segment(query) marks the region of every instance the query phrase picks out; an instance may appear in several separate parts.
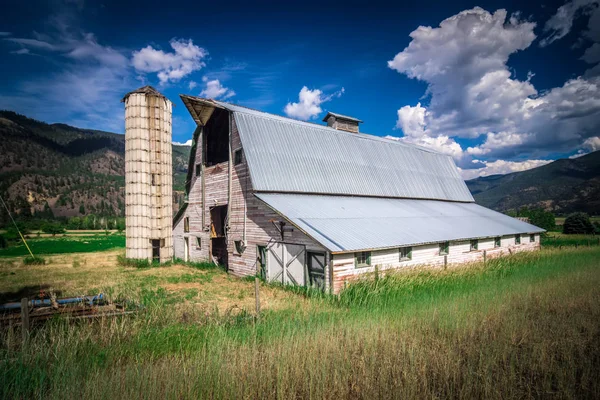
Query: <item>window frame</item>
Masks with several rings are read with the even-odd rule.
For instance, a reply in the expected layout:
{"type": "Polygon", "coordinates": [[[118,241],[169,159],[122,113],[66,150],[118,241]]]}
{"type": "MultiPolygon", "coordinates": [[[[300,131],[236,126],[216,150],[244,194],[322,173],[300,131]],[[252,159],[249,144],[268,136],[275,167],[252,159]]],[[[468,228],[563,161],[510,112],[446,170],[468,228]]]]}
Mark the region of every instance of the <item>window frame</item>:
{"type": "Polygon", "coordinates": [[[202,238],[198,236],[196,236],[196,248],[198,249],[202,249],[202,238]]]}
{"type": "Polygon", "coordinates": [[[239,149],[234,150],[234,165],[239,165],[243,163],[243,153],[242,148],[237,148],[239,149]]]}
{"type": "Polygon", "coordinates": [[[189,217],[185,216],[187,217],[184,217],[184,233],[189,233],[190,231],[189,217]]]}
{"type": "Polygon", "coordinates": [[[516,234],[515,237],[515,245],[520,245],[521,243],[521,236],[520,234],[516,234]]]}
{"type": "Polygon", "coordinates": [[[502,244],[502,238],[500,237],[495,237],[494,240],[494,248],[500,248],[502,244]]]}
{"type": "Polygon", "coordinates": [[[399,248],[399,262],[404,262],[413,260],[412,259],[412,247],[410,246],[406,246],[408,247],[403,247],[399,248]],[[406,253],[403,251],[407,250],[406,253]]]}
{"type": "Polygon", "coordinates": [[[439,243],[439,255],[442,256],[449,255],[450,246],[450,242],[448,241],[443,242],[439,243]]]}
{"type": "Polygon", "coordinates": [[[477,239],[473,239],[471,240],[470,241],[470,251],[478,251],[478,244],[479,240],[477,239]]]}
{"type": "Polygon", "coordinates": [[[534,243],[535,241],[535,234],[531,234],[529,235],[530,239],[530,243],[534,243]]]}
{"type": "Polygon", "coordinates": [[[201,165],[202,167],[201,163],[197,163],[195,166],[195,173],[197,177],[201,175],[201,165]]]}
{"type": "Polygon", "coordinates": [[[355,268],[366,268],[371,266],[371,252],[369,251],[364,251],[360,252],[355,252],[354,255],[355,268]],[[365,263],[359,263],[359,257],[363,258],[361,257],[365,254],[365,263]]]}

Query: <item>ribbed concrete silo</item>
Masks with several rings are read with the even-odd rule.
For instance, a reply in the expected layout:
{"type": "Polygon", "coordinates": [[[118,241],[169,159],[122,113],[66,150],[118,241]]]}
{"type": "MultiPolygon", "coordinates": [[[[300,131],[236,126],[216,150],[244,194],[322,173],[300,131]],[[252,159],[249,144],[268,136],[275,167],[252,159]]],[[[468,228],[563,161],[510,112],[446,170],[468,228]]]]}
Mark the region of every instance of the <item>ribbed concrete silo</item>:
{"type": "Polygon", "coordinates": [[[170,261],[173,256],[172,223],[172,103],[164,96],[151,86],[146,86],[129,93],[122,99],[125,104],[125,170],[126,258],[145,259],[163,262],[170,261]]]}

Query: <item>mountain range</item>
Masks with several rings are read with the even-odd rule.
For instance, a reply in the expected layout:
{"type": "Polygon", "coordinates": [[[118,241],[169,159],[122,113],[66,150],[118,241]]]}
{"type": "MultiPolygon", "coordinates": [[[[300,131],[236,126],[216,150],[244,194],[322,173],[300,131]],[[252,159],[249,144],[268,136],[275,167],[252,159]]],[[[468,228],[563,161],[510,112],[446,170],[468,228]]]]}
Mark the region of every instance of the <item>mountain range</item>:
{"type": "MultiPolygon", "coordinates": [[[[21,217],[37,216],[42,218],[79,216],[93,214],[101,216],[124,216],[124,158],[125,140],[122,134],[79,128],[63,124],[47,124],[10,111],[0,111],[0,193],[11,211],[21,217]]],[[[561,159],[535,169],[503,175],[481,177],[466,182],[478,204],[500,211],[505,212],[523,207],[540,207],[558,214],[565,214],[575,211],[582,211],[595,215],[600,214],[600,152],[596,152],[574,159],[561,159]]],[[[190,147],[173,145],[174,211],[178,209],[183,200],[183,194],[187,170],[190,147]]],[[[7,222],[7,213],[0,209],[0,225],[7,222]]]]}
{"type": "MultiPolygon", "coordinates": [[[[91,214],[106,216],[124,216],[124,161],[125,138],[122,134],[78,128],[64,124],[47,124],[10,111],[0,111],[0,193],[11,211],[20,216],[38,215],[44,217],[67,217],[91,214]]],[[[190,147],[173,145],[174,204],[182,201],[190,147]]],[[[3,209],[0,213],[0,223],[5,223],[6,215],[3,209]]]]}
{"type": "Polygon", "coordinates": [[[477,178],[466,182],[477,203],[486,207],[504,212],[524,207],[539,207],[557,214],[562,215],[577,211],[585,212],[591,215],[600,215],[600,150],[580,157],[571,159],[560,159],[548,164],[529,170],[502,175],[495,175],[477,178]]]}

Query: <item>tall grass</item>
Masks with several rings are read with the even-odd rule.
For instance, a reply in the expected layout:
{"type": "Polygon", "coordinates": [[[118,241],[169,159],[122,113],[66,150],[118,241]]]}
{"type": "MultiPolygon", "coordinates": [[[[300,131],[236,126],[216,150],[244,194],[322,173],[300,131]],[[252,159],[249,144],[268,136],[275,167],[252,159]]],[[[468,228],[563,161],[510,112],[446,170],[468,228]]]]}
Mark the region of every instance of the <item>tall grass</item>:
{"type": "Polygon", "coordinates": [[[265,312],[258,323],[247,311],[210,312],[190,306],[170,306],[164,292],[137,293],[146,305],[146,311],[135,316],[82,323],[55,320],[34,331],[27,346],[21,347],[17,329],[3,331],[0,367],[0,398],[315,398],[546,398],[600,398],[600,272],[598,247],[515,256],[462,269],[385,274],[376,281],[360,281],[338,296],[307,297],[314,307],[265,312]]]}

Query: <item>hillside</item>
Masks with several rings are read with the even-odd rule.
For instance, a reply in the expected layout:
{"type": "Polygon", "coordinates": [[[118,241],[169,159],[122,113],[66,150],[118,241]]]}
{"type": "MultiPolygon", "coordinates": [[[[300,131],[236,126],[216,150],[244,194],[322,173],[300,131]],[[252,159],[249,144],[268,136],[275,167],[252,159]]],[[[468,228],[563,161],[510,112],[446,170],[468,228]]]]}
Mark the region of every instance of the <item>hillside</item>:
{"type": "MultiPolygon", "coordinates": [[[[63,124],[46,124],[9,111],[0,111],[0,192],[12,211],[22,217],[33,215],[44,217],[66,217],[92,214],[106,216],[124,216],[124,135],[100,131],[82,129],[63,124]]],[[[190,148],[185,146],[173,146],[174,192],[174,203],[179,202],[182,197],[190,148]]],[[[6,214],[2,209],[0,224],[5,222],[6,214]]]]}
{"type": "Polygon", "coordinates": [[[600,215],[600,151],[574,159],[561,159],[535,169],[503,175],[497,175],[478,178],[466,182],[478,204],[500,211],[505,211],[517,209],[523,206],[534,207],[540,207],[558,214],[565,214],[575,211],[582,211],[594,215],[600,215]]]}

